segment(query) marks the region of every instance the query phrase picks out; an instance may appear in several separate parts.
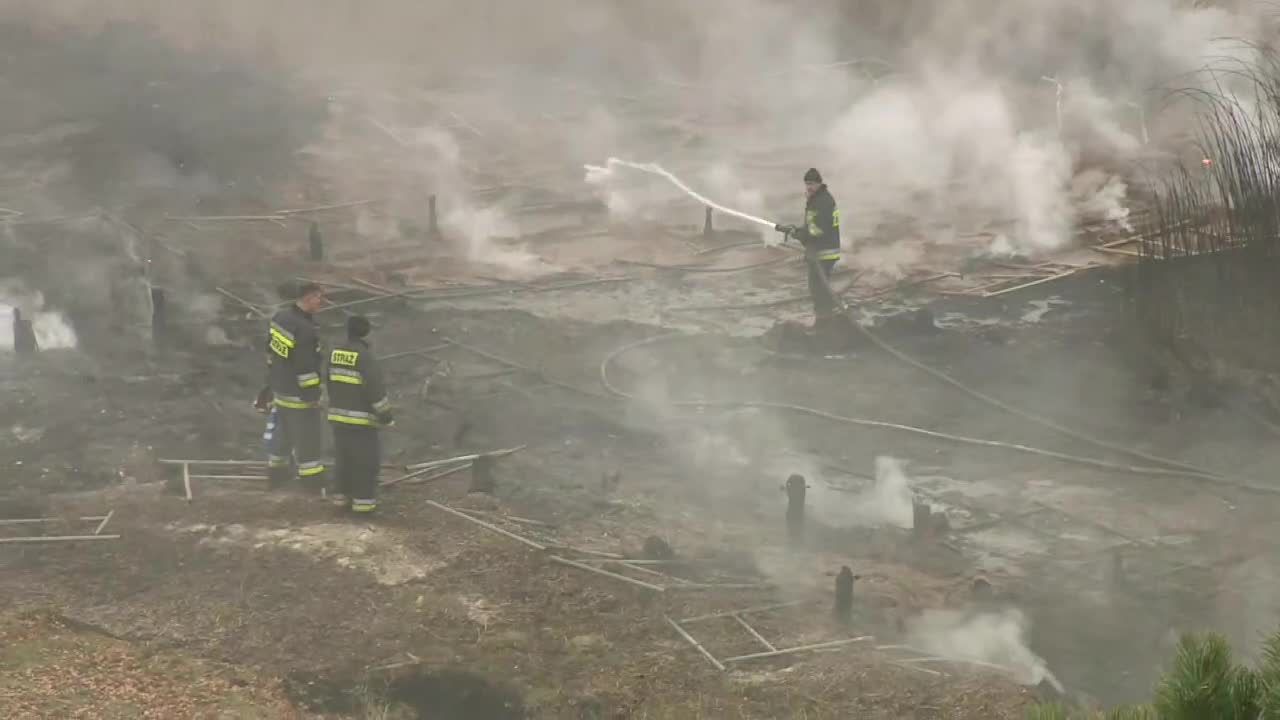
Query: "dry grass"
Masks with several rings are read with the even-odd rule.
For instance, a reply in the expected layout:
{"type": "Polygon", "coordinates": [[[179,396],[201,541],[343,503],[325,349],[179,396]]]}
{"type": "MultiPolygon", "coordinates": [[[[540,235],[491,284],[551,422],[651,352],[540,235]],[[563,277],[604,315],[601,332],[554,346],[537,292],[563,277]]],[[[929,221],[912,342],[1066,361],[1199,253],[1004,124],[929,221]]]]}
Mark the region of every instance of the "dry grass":
{"type": "Polygon", "coordinates": [[[0,716],[13,720],[44,718],[90,718],[100,720],[135,718],[159,719],[216,717],[222,720],[299,717],[282,694],[278,686],[223,666],[171,653],[154,653],[108,636],[69,627],[51,613],[28,613],[0,617],[0,716]]]}

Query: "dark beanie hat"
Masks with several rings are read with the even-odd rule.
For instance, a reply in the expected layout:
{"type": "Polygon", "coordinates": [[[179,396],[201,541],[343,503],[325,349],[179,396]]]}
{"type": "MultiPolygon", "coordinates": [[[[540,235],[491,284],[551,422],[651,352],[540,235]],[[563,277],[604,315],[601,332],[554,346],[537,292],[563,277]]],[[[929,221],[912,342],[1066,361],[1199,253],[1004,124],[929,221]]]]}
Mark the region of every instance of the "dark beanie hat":
{"type": "Polygon", "coordinates": [[[348,336],[354,338],[364,338],[369,334],[371,327],[369,320],[366,317],[358,315],[354,315],[347,318],[346,327],[348,336]]]}
{"type": "Polygon", "coordinates": [[[822,183],[823,181],[822,176],[816,168],[810,168],[805,172],[803,179],[805,183],[822,183]]]}

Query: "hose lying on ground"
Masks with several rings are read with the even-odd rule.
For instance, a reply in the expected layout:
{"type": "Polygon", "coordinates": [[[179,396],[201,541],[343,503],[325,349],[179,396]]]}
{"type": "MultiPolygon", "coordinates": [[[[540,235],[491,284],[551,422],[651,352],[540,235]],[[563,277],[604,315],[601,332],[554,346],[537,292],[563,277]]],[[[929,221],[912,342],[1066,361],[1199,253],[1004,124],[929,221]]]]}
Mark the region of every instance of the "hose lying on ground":
{"type": "MultiPolygon", "coordinates": [[[[1272,492],[1280,492],[1251,484],[1230,481],[1218,474],[1181,462],[1159,457],[1136,449],[1112,443],[1064,426],[1047,418],[1020,409],[970,387],[942,372],[930,367],[889,345],[851,317],[850,322],[875,345],[897,359],[989,405],[1079,441],[1179,471],[1175,473],[1166,472],[1161,474],[1194,477],[1272,492]]],[[[774,226],[771,221],[722,206],[695,192],[675,176],[658,165],[635,163],[610,157],[605,168],[588,166],[588,171],[601,174],[610,174],[616,166],[622,166],[661,176],[698,202],[727,214],[764,226],[774,226]]],[[[773,407],[827,416],[819,411],[773,403],[754,403],[740,406],[773,407]]],[[[960,439],[956,436],[948,436],[954,440],[982,444],[1035,450],[991,441],[976,441],[970,438],[960,439]]],[[[615,394],[621,394],[607,383],[607,364],[617,354],[609,356],[601,367],[602,380],[609,391],[615,394]]],[[[830,297],[836,298],[824,272],[811,273],[820,279],[830,297]]],[[[1075,458],[1093,463],[1102,463],[1115,469],[1133,467],[1085,458],[1075,458]]],[[[865,425],[876,423],[835,416],[828,417],[865,425]]],[[[624,351],[670,336],[663,336],[620,349],[624,351]]],[[[884,423],[877,426],[907,429],[907,427],[884,423]]],[[[911,429],[939,436],[944,436],[917,428],[911,429]]],[[[706,407],[715,403],[690,403],[706,407]]],[[[1047,454],[1051,451],[1040,451],[1036,454],[1047,454]]],[[[811,258],[805,258],[811,263],[816,261],[811,258]]]]}
{"type": "MultiPolygon", "coordinates": [[[[734,409],[762,409],[781,410],[857,426],[894,430],[963,444],[1004,449],[1102,469],[1140,475],[1184,477],[1224,484],[1271,494],[1280,494],[1280,489],[1228,480],[1216,475],[1170,467],[1136,466],[1079,456],[1023,445],[943,433],[903,424],[843,416],[799,405],[767,401],[678,400],[666,402],[673,407],[734,409]]],[[[638,397],[617,387],[609,378],[609,366],[624,354],[641,347],[687,336],[677,332],[653,337],[624,345],[616,349],[603,359],[599,367],[601,383],[611,395],[635,401],[638,397]]]]}

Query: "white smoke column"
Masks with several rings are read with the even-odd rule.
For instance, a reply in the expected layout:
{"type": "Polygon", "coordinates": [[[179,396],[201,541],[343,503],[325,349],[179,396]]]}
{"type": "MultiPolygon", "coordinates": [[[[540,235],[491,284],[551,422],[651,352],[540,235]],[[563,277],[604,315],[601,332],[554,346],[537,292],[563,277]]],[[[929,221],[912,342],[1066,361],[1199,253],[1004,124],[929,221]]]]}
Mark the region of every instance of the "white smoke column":
{"type": "Polygon", "coordinates": [[[1047,681],[1060,693],[1064,692],[1063,686],[1049,670],[1044,660],[1031,651],[1025,640],[1028,622],[1024,614],[1016,609],[1008,609],[1001,612],[970,614],[948,610],[929,610],[909,624],[908,642],[915,647],[944,658],[996,665],[1011,671],[1018,682],[1033,686],[1047,681]]]}
{"type": "Polygon", "coordinates": [[[15,307],[21,310],[24,319],[29,320],[39,348],[44,350],[76,348],[78,342],[77,334],[61,312],[46,309],[43,293],[26,289],[19,281],[0,281],[0,351],[12,352],[14,348],[13,312],[15,307]]]}
{"type": "Polygon", "coordinates": [[[884,456],[876,458],[876,481],[870,493],[861,502],[865,513],[888,524],[903,528],[911,528],[914,523],[914,495],[911,489],[911,482],[900,461],[891,457],[884,456]]]}
{"type": "Polygon", "coordinates": [[[1013,196],[1013,204],[1018,216],[1018,236],[1014,246],[1022,253],[1033,257],[1063,247],[1069,241],[1073,223],[1073,210],[1068,201],[1067,188],[1071,177],[1072,165],[1070,156],[1058,140],[1033,134],[1020,135],[1009,158],[1010,167],[1008,176],[1013,196]]]}

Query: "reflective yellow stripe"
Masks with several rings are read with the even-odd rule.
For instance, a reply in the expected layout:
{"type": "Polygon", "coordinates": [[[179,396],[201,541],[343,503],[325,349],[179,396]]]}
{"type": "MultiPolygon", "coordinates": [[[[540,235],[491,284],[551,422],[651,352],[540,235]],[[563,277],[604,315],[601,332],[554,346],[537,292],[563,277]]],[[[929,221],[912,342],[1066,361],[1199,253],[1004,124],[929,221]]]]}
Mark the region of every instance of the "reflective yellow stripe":
{"type": "Polygon", "coordinates": [[[322,474],[325,470],[324,464],[319,461],[311,461],[313,462],[300,463],[298,467],[298,472],[299,476],[304,476],[308,477],[322,474]]]}
{"type": "Polygon", "coordinates": [[[373,512],[376,508],[376,502],[372,500],[352,500],[351,509],[354,512],[373,512]]]}
{"type": "Polygon", "coordinates": [[[290,348],[295,347],[295,342],[293,334],[273,322],[270,328],[270,334],[274,339],[278,339],[281,343],[290,348]]]}
{"type": "Polygon", "coordinates": [[[356,371],[330,367],[329,372],[329,380],[332,382],[338,382],[356,385],[363,385],[363,378],[362,373],[356,371]]]}
{"type": "Polygon", "coordinates": [[[334,422],[352,425],[365,426],[376,426],[375,420],[368,418],[353,417],[331,414],[327,415],[330,422],[334,422]]]}
{"type": "Polygon", "coordinates": [[[820,260],[826,261],[827,260],[839,260],[842,254],[838,251],[834,251],[820,254],[816,257],[820,260]]]}
{"type": "Polygon", "coordinates": [[[388,397],[384,397],[371,405],[373,409],[378,412],[384,412],[390,408],[391,404],[388,397]]]}
{"type": "Polygon", "coordinates": [[[291,397],[276,395],[274,400],[275,404],[279,407],[290,409],[307,409],[317,407],[317,403],[313,402],[304,401],[300,398],[291,397]]]}
{"type": "Polygon", "coordinates": [[[302,373],[297,376],[299,387],[303,388],[314,387],[320,385],[320,378],[318,373],[312,372],[307,373],[302,373]]]}
{"type": "Polygon", "coordinates": [[[840,213],[839,209],[835,209],[832,213],[833,225],[834,228],[840,228],[840,213]]]}

